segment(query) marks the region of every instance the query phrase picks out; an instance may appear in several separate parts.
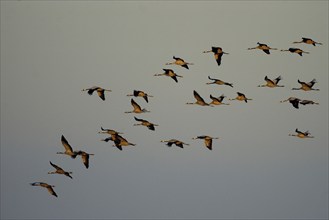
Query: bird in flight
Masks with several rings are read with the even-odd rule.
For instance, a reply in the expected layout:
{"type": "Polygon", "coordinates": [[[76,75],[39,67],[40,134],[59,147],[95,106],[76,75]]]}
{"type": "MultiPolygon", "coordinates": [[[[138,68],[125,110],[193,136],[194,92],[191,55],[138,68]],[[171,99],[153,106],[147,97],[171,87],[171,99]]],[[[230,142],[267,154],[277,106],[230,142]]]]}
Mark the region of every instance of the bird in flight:
{"type": "Polygon", "coordinates": [[[304,54],[302,53],[308,54],[310,53],[302,50],[303,49],[297,48],[290,48],[288,49],[283,49],[280,51],[287,51],[293,53],[295,53],[301,56],[304,54]]]}
{"type": "Polygon", "coordinates": [[[62,174],[71,178],[72,180],[72,176],[69,174],[72,174],[72,172],[68,172],[64,170],[60,167],[58,165],[54,164],[50,161],[51,166],[55,168],[57,170],[48,172],[48,174],[62,174]]]}
{"type": "Polygon", "coordinates": [[[187,69],[189,69],[189,66],[187,65],[193,65],[193,63],[190,63],[186,62],[181,58],[173,56],[174,61],[175,60],[174,62],[169,62],[165,64],[168,65],[178,65],[183,67],[187,69]]]}
{"type": "Polygon", "coordinates": [[[141,97],[145,99],[144,100],[148,103],[148,97],[154,97],[150,95],[149,95],[143,91],[139,90],[135,90],[134,89],[133,94],[128,94],[127,96],[141,97]]]}
{"type": "Polygon", "coordinates": [[[205,135],[200,135],[202,136],[198,136],[191,139],[203,139],[204,141],[205,146],[210,150],[212,150],[212,140],[215,139],[220,139],[217,137],[212,137],[205,135]]]}
{"type": "Polygon", "coordinates": [[[93,87],[86,89],[81,90],[83,91],[87,91],[88,94],[91,95],[95,92],[93,91],[97,91],[98,96],[104,101],[105,101],[105,91],[111,92],[112,90],[107,89],[103,89],[103,88],[97,86],[93,86],[93,87]]]}
{"type": "Polygon", "coordinates": [[[156,74],[153,76],[164,76],[162,75],[170,77],[177,83],[178,83],[177,77],[183,78],[182,77],[184,76],[178,75],[171,69],[162,69],[166,72],[160,74],[156,74]]]}
{"type": "Polygon", "coordinates": [[[280,87],[285,87],[282,85],[278,85],[279,81],[283,78],[280,76],[272,80],[270,79],[269,79],[266,75],[264,79],[266,82],[266,84],[257,86],[260,87],[267,87],[271,88],[280,87]]]}
{"type": "Polygon", "coordinates": [[[221,62],[223,54],[230,54],[225,52],[224,52],[221,47],[212,47],[212,49],[208,51],[203,51],[203,53],[207,53],[212,52],[214,53],[214,56],[218,66],[222,65],[221,64],[221,62]]]}
{"type": "Polygon", "coordinates": [[[54,185],[50,185],[46,183],[42,182],[33,182],[35,183],[30,183],[30,185],[34,186],[38,186],[46,188],[50,194],[56,197],[58,197],[56,193],[53,189],[53,187],[55,187],[54,185]]]}
{"type": "Polygon", "coordinates": [[[266,54],[270,54],[270,50],[277,50],[277,48],[272,48],[265,44],[264,44],[257,42],[258,46],[250,48],[248,48],[248,50],[259,49],[266,53],[266,54]]]}
{"type": "Polygon", "coordinates": [[[300,41],[296,41],[292,43],[296,44],[298,43],[313,44],[311,45],[316,46],[316,44],[321,45],[322,45],[322,43],[316,42],[313,40],[309,38],[302,37],[302,40],[300,41]]]}
{"type": "Polygon", "coordinates": [[[314,138],[314,136],[310,136],[310,135],[309,131],[303,132],[299,131],[296,127],[295,132],[298,134],[289,134],[289,136],[293,136],[301,138],[314,138]]]}
{"type": "Polygon", "coordinates": [[[173,144],[177,146],[178,147],[183,148],[184,145],[190,145],[188,144],[176,139],[171,139],[169,140],[161,140],[161,142],[165,142],[168,147],[171,147],[173,144]]]}

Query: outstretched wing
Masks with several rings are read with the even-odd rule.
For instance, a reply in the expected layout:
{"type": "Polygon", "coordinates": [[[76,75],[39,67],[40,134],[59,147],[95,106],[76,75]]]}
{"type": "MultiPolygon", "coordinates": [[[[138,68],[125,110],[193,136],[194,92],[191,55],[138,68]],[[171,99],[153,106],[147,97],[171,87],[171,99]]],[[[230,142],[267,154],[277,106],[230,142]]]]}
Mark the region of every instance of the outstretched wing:
{"type": "Polygon", "coordinates": [[[135,110],[136,109],[137,109],[141,111],[141,107],[132,99],[131,100],[131,104],[135,110]]]}
{"type": "Polygon", "coordinates": [[[48,191],[50,194],[56,196],[54,197],[58,197],[56,193],[53,189],[52,186],[50,186],[50,185],[46,187],[48,191]]]}
{"type": "Polygon", "coordinates": [[[136,121],[144,122],[148,122],[146,120],[137,118],[138,117],[134,117],[136,121]]]}
{"type": "Polygon", "coordinates": [[[52,166],[57,170],[62,170],[62,168],[54,164],[50,161],[49,161],[51,165],[52,166]]]}
{"type": "Polygon", "coordinates": [[[73,154],[73,149],[72,148],[64,136],[62,134],[61,140],[62,144],[67,152],[72,152],[73,154]]]}
{"type": "Polygon", "coordinates": [[[105,101],[105,97],[104,90],[97,90],[97,93],[100,98],[104,101],[105,101]]]}
{"type": "Polygon", "coordinates": [[[201,102],[205,102],[203,98],[194,90],[194,92],[193,93],[196,100],[201,102]]]}

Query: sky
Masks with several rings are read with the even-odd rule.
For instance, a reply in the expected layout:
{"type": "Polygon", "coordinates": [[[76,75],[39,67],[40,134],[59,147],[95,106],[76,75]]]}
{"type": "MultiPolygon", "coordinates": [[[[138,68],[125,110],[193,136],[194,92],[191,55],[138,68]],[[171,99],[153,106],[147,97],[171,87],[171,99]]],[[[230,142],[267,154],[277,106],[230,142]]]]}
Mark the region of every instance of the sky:
{"type": "Polygon", "coordinates": [[[182,219],[328,219],[328,1],[121,1],[1,1],[1,219],[182,219]],[[102,127],[124,132],[123,136],[137,146],[124,147],[123,152],[100,140],[108,136],[98,133],[102,127]],[[60,140],[63,134],[73,148],[95,154],[91,156],[89,170],[84,167],[79,156],[75,159],[55,153],[64,150],[60,140]],[[224,94],[229,105],[210,107],[184,104],[194,101],[194,89],[209,103],[209,95],[218,96],[224,94]],[[134,90],[142,90],[153,96],[147,104],[141,97],[133,99],[150,113],[126,114],[132,107],[128,95],[134,90]],[[292,96],[312,100],[321,104],[301,106],[298,110],[288,103],[279,103],[292,96]],[[103,101],[95,94],[91,96],[80,90],[96,85],[113,91],[105,94],[107,100],[103,101]],[[271,79],[282,75],[281,88],[260,88],[266,75],[271,79]],[[221,65],[217,66],[213,54],[204,52],[213,46],[221,47],[229,55],[223,55],[221,65]],[[49,160],[72,173],[73,179],[60,175],[47,174],[52,169],[49,160]],[[291,90],[300,86],[297,79],[308,82],[315,78],[318,82],[313,86],[320,91],[291,90]],[[188,70],[178,66],[167,66],[174,55],[194,64],[188,70]],[[178,78],[178,83],[165,76],[155,78],[154,74],[162,73],[164,68],[171,68],[184,78],[178,78]],[[142,126],[134,126],[134,116],[148,120],[158,125],[154,132],[142,126]],[[29,184],[40,180],[53,185],[58,197],[51,196],[46,190],[29,184]],[[192,140],[199,135],[207,135],[220,138],[213,141],[213,151],[208,150],[201,140],[192,140]],[[160,140],[178,139],[189,144],[182,149],[175,146],[169,148],[160,140]],[[277,49],[269,55],[260,50],[246,50],[257,45],[257,41],[277,49]],[[297,128],[302,131],[308,130],[315,138],[303,139],[289,136],[297,128]],[[208,76],[233,83],[233,88],[222,85],[207,85],[208,76]],[[247,103],[227,100],[236,97],[236,92],[241,92],[253,100],[247,103]],[[307,36],[324,45],[291,44],[307,36]],[[297,47],[311,53],[301,56],[279,50],[297,47]]]}

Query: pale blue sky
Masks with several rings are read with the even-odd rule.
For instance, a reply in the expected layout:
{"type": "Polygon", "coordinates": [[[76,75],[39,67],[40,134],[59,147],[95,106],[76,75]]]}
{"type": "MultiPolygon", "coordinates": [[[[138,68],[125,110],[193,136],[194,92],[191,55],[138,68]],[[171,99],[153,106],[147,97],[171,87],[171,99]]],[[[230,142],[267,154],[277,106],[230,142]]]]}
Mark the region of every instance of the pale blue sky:
{"type": "Polygon", "coordinates": [[[328,219],[328,1],[1,1],[1,219],[68,219],[68,218],[252,218],[328,219]],[[90,160],[90,168],[87,171],[79,158],[75,160],[55,153],[63,150],[60,139],[63,134],[74,148],[96,154],[90,160]],[[123,132],[126,138],[137,146],[124,148],[122,152],[101,140],[107,136],[97,133],[101,126],[123,132]],[[182,76],[177,83],[166,77],[153,77],[167,67],[165,63],[172,61],[173,55],[195,64],[189,70],[176,66],[169,67],[182,76]],[[210,102],[209,95],[219,96],[224,93],[230,106],[217,106],[213,108],[185,105],[186,102],[194,101],[193,89],[210,102]],[[142,115],[124,114],[132,109],[128,96],[135,88],[155,96],[147,104],[142,98],[134,98],[143,107],[151,111],[142,115]],[[269,56],[259,50],[248,51],[247,48],[256,46],[257,41],[279,49],[298,47],[311,53],[303,56],[273,50],[269,56]],[[81,89],[97,85],[113,91],[106,94],[106,102],[82,92],[81,89]],[[280,101],[294,96],[319,102],[320,105],[302,106],[295,110],[289,103],[280,103],[280,101]],[[219,46],[229,53],[222,58],[222,65],[218,68],[212,54],[202,54],[212,46],[219,46]],[[314,87],[321,91],[292,91],[291,88],[300,86],[296,80],[310,81],[315,77],[318,82],[314,87]],[[264,77],[275,78],[281,74],[284,88],[258,88],[257,85],[265,83],[264,77]],[[73,179],[58,175],[47,175],[53,169],[49,164],[49,160],[72,172],[73,179]],[[46,190],[28,184],[39,180],[55,185],[58,199],[48,194],[46,190]],[[134,115],[160,125],[154,132],[135,125],[134,115]],[[212,152],[205,148],[201,140],[191,140],[198,135],[208,135],[221,138],[214,141],[212,152]],[[182,149],[176,147],[169,148],[159,140],[175,138],[191,144],[182,149]],[[303,131],[309,130],[315,139],[298,139],[287,135],[294,132],[296,127],[303,131]],[[234,87],[206,85],[209,76],[231,82],[234,87]],[[291,43],[307,36],[324,44],[314,47],[311,45],[291,43]],[[253,99],[246,104],[227,99],[235,97],[238,91],[253,99]]]}

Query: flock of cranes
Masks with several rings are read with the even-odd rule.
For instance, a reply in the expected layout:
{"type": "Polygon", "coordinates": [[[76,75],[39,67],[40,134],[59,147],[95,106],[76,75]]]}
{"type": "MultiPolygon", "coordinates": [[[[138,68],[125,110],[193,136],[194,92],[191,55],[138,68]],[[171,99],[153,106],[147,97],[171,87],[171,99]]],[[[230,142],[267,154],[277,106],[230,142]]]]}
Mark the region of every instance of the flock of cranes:
{"type": "MultiPolygon", "coordinates": [[[[113,146],[122,151],[125,146],[136,146],[121,135],[124,133],[109,129],[105,129],[101,126],[101,130],[97,133],[109,135],[109,136],[100,140],[106,142],[113,141],[113,146]]],[[[89,160],[94,154],[79,150],[74,150],[63,135],[61,137],[61,142],[64,148],[63,152],[58,152],[56,153],[66,155],[74,159],[79,156],[81,156],[82,162],[87,170],[89,167],[89,160]]],[[[224,103],[223,101],[226,96],[223,93],[220,97],[215,97],[210,94],[210,98],[212,101],[208,103],[202,98],[198,92],[194,90],[193,95],[195,99],[195,102],[188,102],[185,104],[193,105],[208,106],[213,107],[216,105],[230,105],[230,103],[224,103]]],[[[280,101],[282,103],[287,102],[291,103],[294,108],[298,109],[299,105],[320,104],[311,100],[304,100],[294,97],[289,97],[288,99],[280,101]]],[[[203,53],[213,53],[217,65],[220,66],[222,61],[222,56],[229,54],[220,47],[213,47],[208,51],[203,51],[203,53]]],[[[112,90],[102,88],[98,86],[94,86],[81,91],[87,91],[88,95],[93,95],[95,91],[101,100],[105,101],[105,92],[111,92],[112,90]]],[[[303,82],[298,79],[297,82],[302,86],[297,88],[292,88],[292,90],[315,91],[320,91],[312,86],[317,82],[315,78],[309,82],[303,82]]],[[[266,87],[270,88],[281,87],[285,86],[278,84],[282,79],[281,75],[274,79],[269,79],[266,75],[265,77],[266,84],[258,85],[258,87],[266,87]]],[[[132,126],[144,126],[151,131],[155,131],[155,127],[158,125],[141,118],[134,117],[136,123],[132,126]]],[[[48,174],[61,174],[73,179],[72,172],[65,170],[59,166],[49,161],[51,166],[56,169],[53,171],[49,171],[48,174]]],[[[185,61],[181,58],[173,56],[174,61],[165,63],[165,65],[177,65],[187,69],[194,64],[185,61]]],[[[219,139],[219,137],[213,137],[206,135],[201,135],[193,138],[193,140],[200,139],[204,140],[204,144],[207,149],[212,150],[213,139],[219,139]]],[[[123,112],[126,113],[133,113],[137,114],[151,112],[144,108],[142,108],[132,97],[130,101],[134,110],[123,112]]],[[[177,74],[171,69],[163,69],[164,73],[156,74],[153,76],[165,76],[170,77],[178,84],[178,78],[183,76],[177,74]]],[[[167,140],[160,140],[169,147],[175,145],[180,148],[184,148],[184,145],[189,145],[189,144],[174,138],[167,140]]],[[[51,195],[57,197],[57,195],[53,188],[56,186],[43,182],[29,183],[33,186],[38,186],[46,188],[51,195]]],[[[257,42],[258,46],[246,49],[251,50],[258,49],[263,51],[264,53],[269,54],[271,50],[279,50],[276,48],[272,48],[265,44],[257,42]]],[[[144,99],[147,104],[149,101],[148,97],[154,97],[140,90],[134,90],[132,94],[127,94],[127,96],[140,97],[144,99]]],[[[228,82],[208,76],[208,79],[212,81],[205,84],[209,85],[214,84],[228,86],[233,88],[233,83],[228,82]]],[[[300,138],[315,138],[311,136],[309,131],[302,132],[296,128],[295,130],[296,134],[290,134],[288,135],[300,138]]],[[[238,91],[236,98],[227,99],[231,101],[235,100],[247,103],[252,100],[244,94],[238,91]]],[[[308,38],[302,38],[302,40],[293,42],[294,44],[301,43],[309,44],[314,46],[323,44],[308,38]]],[[[301,57],[303,53],[310,53],[298,48],[288,48],[290,49],[280,51],[288,51],[292,53],[298,53],[301,57]]]]}

